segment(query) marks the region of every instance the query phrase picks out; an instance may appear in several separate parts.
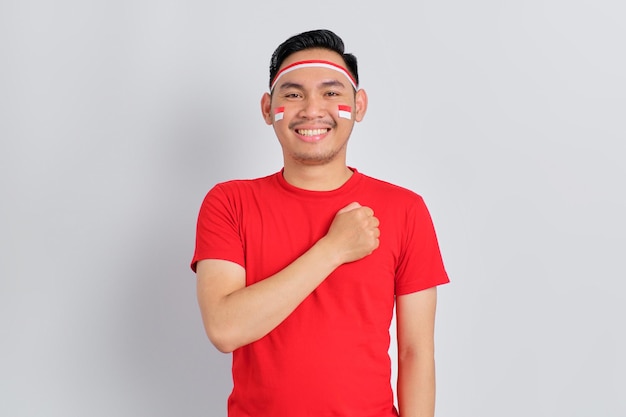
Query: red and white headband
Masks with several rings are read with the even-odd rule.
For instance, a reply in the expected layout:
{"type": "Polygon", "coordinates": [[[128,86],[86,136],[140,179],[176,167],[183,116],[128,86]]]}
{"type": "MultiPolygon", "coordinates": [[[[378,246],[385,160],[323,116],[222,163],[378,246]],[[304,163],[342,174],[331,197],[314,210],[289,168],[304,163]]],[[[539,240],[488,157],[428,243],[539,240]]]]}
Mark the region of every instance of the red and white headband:
{"type": "Polygon", "coordinates": [[[279,79],[284,75],[292,71],[303,68],[308,68],[315,67],[326,68],[334,70],[339,72],[346,76],[355,90],[357,90],[357,85],[356,81],[352,75],[343,67],[339,65],[329,61],[321,60],[306,60],[293,63],[285,67],[278,72],[274,78],[272,82],[270,88],[272,92],[279,79]]]}

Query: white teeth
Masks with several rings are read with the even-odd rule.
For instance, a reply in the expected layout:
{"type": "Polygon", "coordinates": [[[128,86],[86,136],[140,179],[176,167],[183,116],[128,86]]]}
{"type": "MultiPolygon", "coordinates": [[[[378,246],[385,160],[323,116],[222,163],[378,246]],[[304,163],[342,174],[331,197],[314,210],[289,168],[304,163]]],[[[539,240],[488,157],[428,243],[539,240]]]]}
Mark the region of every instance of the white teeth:
{"type": "Polygon", "coordinates": [[[328,129],[300,129],[296,131],[301,135],[306,136],[315,136],[327,133],[328,129]]]}

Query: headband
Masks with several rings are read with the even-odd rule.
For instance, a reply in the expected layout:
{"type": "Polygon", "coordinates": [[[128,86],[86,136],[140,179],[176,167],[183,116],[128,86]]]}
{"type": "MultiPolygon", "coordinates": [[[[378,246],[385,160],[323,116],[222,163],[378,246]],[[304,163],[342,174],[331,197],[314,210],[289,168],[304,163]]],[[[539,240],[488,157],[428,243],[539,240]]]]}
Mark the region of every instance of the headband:
{"type": "Polygon", "coordinates": [[[352,75],[343,67],[332,62],[323,60],[306,60],[293,63],[285,67],[278,72],[274,78],[272,82],[270,88],[272,92],[279,79],[285,74],[295,70],[303,68],[318,67],[331,69],[339,72],[345,75],[348,79],[355,90],[357,90],[357,85],[356,81],[352,75]]]}

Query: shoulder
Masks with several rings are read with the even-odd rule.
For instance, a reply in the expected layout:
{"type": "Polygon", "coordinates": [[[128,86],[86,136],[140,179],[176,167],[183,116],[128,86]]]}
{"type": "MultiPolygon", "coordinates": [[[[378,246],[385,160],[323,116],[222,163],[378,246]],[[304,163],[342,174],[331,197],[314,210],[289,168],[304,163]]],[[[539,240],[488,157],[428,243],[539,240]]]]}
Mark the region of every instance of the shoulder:
{"type": "Polygon", "coordinates": [[[235,179],[219,182],[213,185],[213,187],[208,191],[207,196],[216,195],[230,196],[239,195],[243,195],[261,190],[271,189],[275,185],[277,173],[266,176],[252,179],[235,179]]]}
{"type": "Polygon", "coordinates": [[[423,199],[421,195],[415,191],[410,189],[382,179],[372,177],[361,173],[363,183],[371,192],[386,198],[403,201],[410,204],[418,203],[423,204],[423,199]]]}
{"type": "Polygon", "coordinates": [[[261,199],[265,196],[270,195],[276,187],[276,173],[268,176],[252,179],[235,179],[219,182],[213,185],[206,194],[202,202],[201,209],[212,211],[218,210],[235,211],[240,211],[246,206],[261,199]]]}
{"type": "Polygon", "coordinates": [[[225,190],[233,190],[251,188],[255,188],[267,186],[275,181],[275,177],[279,174],[275,173],[266,176],[257,178],[249,179],[233,179],[216,183],[213,188],[225,190]]]}
{"type": "Polygon", "coordinates": [[[381,179],[368,176],[362,174],[363,194],[363,202],[374,209],[378,216],[385,219],[399,224],[403,222],[410,223],[425,221],[430,219],[430,215],[429,210],[425,201],[421,194],[409,188],[381,179]]]}

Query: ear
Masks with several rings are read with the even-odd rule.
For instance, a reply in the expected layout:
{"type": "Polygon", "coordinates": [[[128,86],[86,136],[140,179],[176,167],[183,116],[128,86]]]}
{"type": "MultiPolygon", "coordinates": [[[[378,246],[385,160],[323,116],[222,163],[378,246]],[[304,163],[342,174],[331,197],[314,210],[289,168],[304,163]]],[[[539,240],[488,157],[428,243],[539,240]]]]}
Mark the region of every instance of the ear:
{"type": "Polygon", "coordinates": [[[271,107],[271,97],[269,93],[264,93],[261,100],[261,107],[262,115],[267,125],[272,125],[273,123],[271,107]]]}
{"type": "Polygon", "coordinates": [[[365,90],[360,89],[356,92],[355,101],[356,106],[355,117],[355,121],[360,122],[364,117],[366,113],[367,109],[368,102],[368,98],[365,90]]]}

